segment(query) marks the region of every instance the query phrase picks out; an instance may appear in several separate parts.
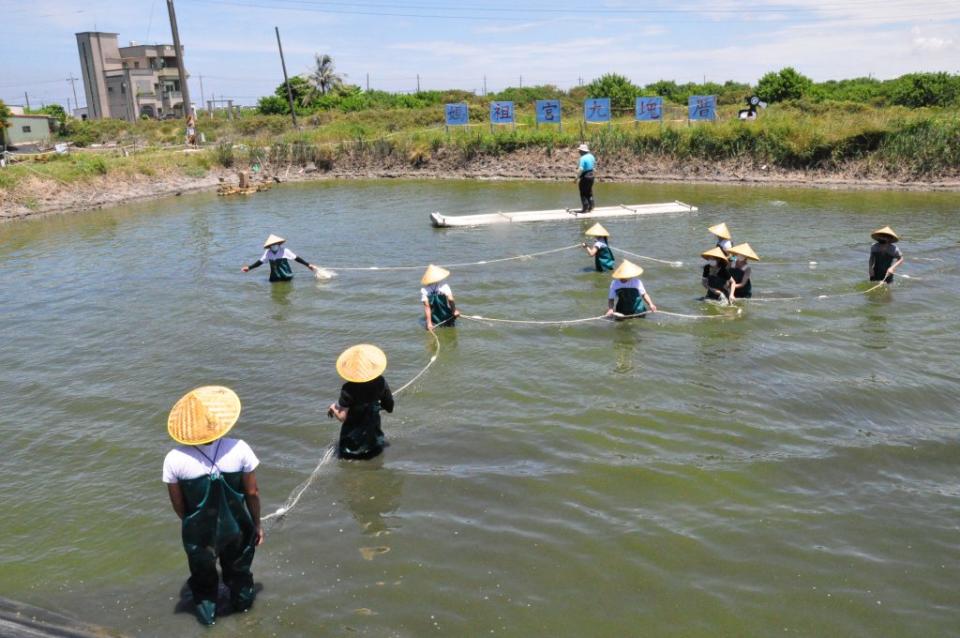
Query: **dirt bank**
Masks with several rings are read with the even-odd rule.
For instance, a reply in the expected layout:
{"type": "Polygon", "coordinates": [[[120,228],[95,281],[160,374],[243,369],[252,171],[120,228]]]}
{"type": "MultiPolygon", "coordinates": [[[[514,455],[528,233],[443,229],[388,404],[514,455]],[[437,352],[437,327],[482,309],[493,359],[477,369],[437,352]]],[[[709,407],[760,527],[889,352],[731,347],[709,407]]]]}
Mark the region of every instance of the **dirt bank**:
{"type": "MultiPolygon", "coordinates": [[[[526,149],[499,156],[478,156],[469,160],[441,149],[432,157],[373,157],[369,155],[340,157],[330,167],[300,166],[266,167],[262,179],[289,182],[340,179],[391,179],[406,178],[429,179],[530,180],[571,181],[576,163],[574,152],[564,149],[549,153],[541,149],[526,149]]],[[[666,159],[641,159],[632,156],[602,157],[597,181],[720,184],[846,189],[930,190],[960,191],[960,174],[938,181],[916,181],[903,176],[875,175],[865,166],[853,164],[837,171],[793,171],[735,162],[676,162],[666,159]]],[[[178,195],[186,192],[215,189],[222,179],[236,183],[236,170],[216,168],[202,177],[190,177],[175,171],[133,176],[104,175],[70,185],[36,175],[22,180],[11,190],[0,189],[0,220],[4,221],[55,213],[69,213],[112,206],[145,199],[178,195]]]]}

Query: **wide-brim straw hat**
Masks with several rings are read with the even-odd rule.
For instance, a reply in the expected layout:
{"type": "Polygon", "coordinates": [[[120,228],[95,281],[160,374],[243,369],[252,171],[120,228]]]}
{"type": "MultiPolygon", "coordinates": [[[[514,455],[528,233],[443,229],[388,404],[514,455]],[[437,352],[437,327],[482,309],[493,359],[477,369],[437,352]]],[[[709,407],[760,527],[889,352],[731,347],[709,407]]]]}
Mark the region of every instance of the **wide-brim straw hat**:
{"type": "Polygon", "coordinates": [[[226,435],[237,421],[241,411],[241,404],[238,396],[229,388],[222,386],[203,386],[190,391],[175,404],[169,414],[167,427],[169,435],[179,443],[187,445],[202,445],[210,443],[226,435]]]}
{"type": "Polygon", "coordinates": [[[609,237],[609,233],[600,223],[596,223],[585,231],[585,235],[595,237],[609,237]]]}
{"type": "Polygon", "coordinates": [[[580,152],[589,153],[590,151],[588,145],[584,143],[585,144],[580,144],[576,149],[580,152]]]}
{"type": "Polygon", "coordinates": [[[871,239],[877,240],[883,236],[887,237],[890,241],[895,242],[899,241],[899,237],[890,226],[886,226],[876,230],[871,233],[871,239]]]}
{"type": "Polygon", "coordinates": [[[624,260],[618,268],[616,268],[612,274],[612,278],[617,279],[630,279],[642,275],[644,271],[642,267],[627,260],[624,260]]]}
{"type": "Polygon", "coordinates": [[[345,380],[360,383],[367,382],[377,378],[385,371],[387,363],[386,354],[379,348],[370,344],[361,344],[350,347],[337,358],[336,366],[338,374],[345,380]]]}
{"type": "Polygon", "coordinates": [[[263,244],[263,247],[266,248],[272,245],[277,244],[281,244],[285,242],[285,239],[274,234],[270,234],[263,244]]]}
{"type": "Polygon", "coordinates": [[[449,271],[441,267],[431,264],[427,268],[421,279],[421,285],[428,285],[436,283],[445,279],[450,275],[449,271]]]}
{"type": "Polygon", "coordinates": [[[758,261],[761,259],[759,257],[747,242],[731,247],[729,250],[730,253],[744,257],[751,260],[758,261]]]}
{"type": "Polygon", "coordinates": [[[720,259],[727,263],[728,259],[726,254],[719,247],[715,247],[711,249],[700,254],[705,259],[720,259]]]}
{"type": "Polygon", "coordinates": [[[725,223],[721,223],[715,225],[708,228],[708,231],[712,234],[722,239],[731,240],[731,234],[726,224],[725,223]]]}

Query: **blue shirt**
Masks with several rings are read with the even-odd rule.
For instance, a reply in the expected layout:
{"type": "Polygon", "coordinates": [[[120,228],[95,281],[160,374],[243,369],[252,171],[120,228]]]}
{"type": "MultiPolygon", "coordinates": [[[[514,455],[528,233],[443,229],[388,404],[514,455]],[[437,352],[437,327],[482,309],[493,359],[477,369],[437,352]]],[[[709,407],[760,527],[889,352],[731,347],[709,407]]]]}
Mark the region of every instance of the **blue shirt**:
{"type": "Polygon", "coordinates": [[[590,152],[580,157],[579,164],[579,170],[585,172],[594,170],[596,159],[590,152]]]}

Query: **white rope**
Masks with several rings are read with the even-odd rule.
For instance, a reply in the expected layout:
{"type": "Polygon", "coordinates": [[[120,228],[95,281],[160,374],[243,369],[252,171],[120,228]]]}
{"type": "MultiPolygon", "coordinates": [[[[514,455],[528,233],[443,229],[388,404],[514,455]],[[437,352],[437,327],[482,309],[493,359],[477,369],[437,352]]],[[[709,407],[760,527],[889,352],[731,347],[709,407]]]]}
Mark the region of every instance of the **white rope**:
{"type": "Polygon", "coordinates": [[[641,255],[616,247],[611,247],[611,250],[625,254],[636,258],[669,265],[675,267],[683,267],[683,261],[672,261],[641,255]]]}
{"type": "MultiPolygon", "coordinates": [[[[336,445],[332,444],[326,447],[317,464],[307,479],[292,490],[284,505],[273,512],[262,517],[260,521],[268,521],[274,519],[283,519],[298,503],[303,494],[307,491],[317,478],[323,467],[336,457],[336,445]]],[[[440,342],[435,332],[430,332],[436,346],[436,351],[427,364],[411,379],[393,393],[394,396],[399,395],[421,377],[433,364],[438,358],[440,351],[440,342]]],[[[437,326],[441,326],[451,319],[447,319],[443,322],[438,323],[437,326]]]]}
{"type": "MultiPolygon", "coordinates": [[[[444,264],[436,264],[448,268],[457,268],[492,264],[516,260],[524,260],[539,256],[560,252],[581,247],[580,243],[560,248],[516,256],[472,262],[444,264]]],[[[379,266],[357,267],[348,267],[328,266],[329,270],[334,271],[338,270],[345,271],[393,271],[416,270],[424,269],[429,265],[408,266],[379,266]]]]}
{"type": "MultiPolygon", "coordinates": [[[[461,315],[461,317],[475,321],[535,325],[568,325],[608,319],[612,318],[606,315],[602,315],[578,319],[566,320],[526,320],[495,318],[487,317],[480,315],[461,315]]],[[[681,318],[698,319],[715,319],[728,317],[731,315],[694,315],[671,312],[658,309],[655,314],[651,311],[628,315],[614,313],[613,317],[620,319],[625,319],[651,315],[663,315],[681,318]]],[[[737,315],[741,314],[742,309],[737,308],[737,315]]]]}
{"type": "Polygon", "coordinates": [[[829,299],[848,296],[856,295],[860,295],[867,294],[882,287],[886,285],[886,282],[882,281],[874,286],[866,290],[862,291],[857,291],[845,293],[841,293],[832,295],[819,295],[816,299],[820,300],[825,299],[829,299]]]}

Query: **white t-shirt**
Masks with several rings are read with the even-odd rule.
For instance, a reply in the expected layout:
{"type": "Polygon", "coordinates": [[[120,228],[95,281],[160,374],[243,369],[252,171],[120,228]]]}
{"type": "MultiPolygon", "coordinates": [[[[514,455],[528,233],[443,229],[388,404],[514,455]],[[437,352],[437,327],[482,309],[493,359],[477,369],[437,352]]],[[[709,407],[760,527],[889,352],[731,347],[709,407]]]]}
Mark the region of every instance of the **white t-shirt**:
{"type": "Polygon", "coordinates": [[[733,245],[731,240],[725,239],[718,239],[717,246],[721,248],[726,254],[729,250],[733,245]]]}
{"type": "Polygon", "coordinates": [[[267,248],[259,260],[262,262],[266,262],[269,260],[277,260],[283,258],[290,260],[295,260],[297,256],[294,252],[287,248],[281,246],[281,249],[274,252],[267,248]]]}
{"type": "Polygon", "coordinates": [[[624,282],[618,279],[614,279],[611,284],[609,289],[608,300],[615,300],[617,290],[624,288],[634,288],[638,290],[641,296],[645,295],[646,293],[644,286],[639,278],[633,278],[624,282]]]}
{"type": "Polygon", "coordinates": [[[594,242],[594,248],[599,249],[608,247],[608,245],[603,239],[599,238],[597,238],[594,242]]]}
{"type": "Polygon", "coordinates": [[[211,474],[212,468],[210,460],[213,460],[221,473],[252,472],[259,464],[259,460],[248,445],[241,439],[223,438],[210,444],[197,446],[182,445],[175,448],[166,455],[163,466],[163,482],[170,484],[211,474]]]}
{"type": "Polygon", "coordinates": [[[448,301],[453,295],[450,287],[446,282],[441,285],[431,285],[421,289],[421,303],[429,303],[428,295],[436,292],[447,297],[448,301]]]}

